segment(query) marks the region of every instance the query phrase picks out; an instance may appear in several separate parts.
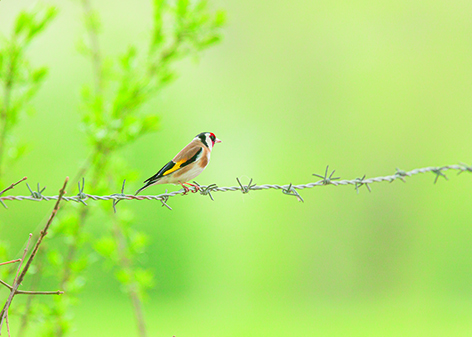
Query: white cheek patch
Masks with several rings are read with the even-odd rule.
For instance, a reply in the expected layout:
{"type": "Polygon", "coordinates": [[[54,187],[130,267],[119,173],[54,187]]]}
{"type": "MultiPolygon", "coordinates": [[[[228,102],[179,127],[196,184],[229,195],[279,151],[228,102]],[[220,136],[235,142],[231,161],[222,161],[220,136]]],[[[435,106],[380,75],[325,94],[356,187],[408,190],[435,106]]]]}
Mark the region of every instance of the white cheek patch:
{"type": "Polygon", "coordinates": [[[209,135],[207,135],[206,138],[206,143],[208,144],[208,148],[211,150],[212,150],[213,144],[213,143],[209,135]]]}

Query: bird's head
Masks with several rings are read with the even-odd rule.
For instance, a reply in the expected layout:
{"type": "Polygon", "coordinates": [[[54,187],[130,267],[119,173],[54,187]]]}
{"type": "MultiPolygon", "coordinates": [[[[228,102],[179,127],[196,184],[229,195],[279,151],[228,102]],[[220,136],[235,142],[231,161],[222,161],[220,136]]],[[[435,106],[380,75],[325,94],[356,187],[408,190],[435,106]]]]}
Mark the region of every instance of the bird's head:
{"type": "Polygon", "coordinates": [[[216,138],[215,134],[214,134],[210,132],[203,132],[199,134],[198,134],[195,138],[200,140],[203,144],[211,150],[215,143],[219,143],[222,141],[217,138],[216,138]]]}

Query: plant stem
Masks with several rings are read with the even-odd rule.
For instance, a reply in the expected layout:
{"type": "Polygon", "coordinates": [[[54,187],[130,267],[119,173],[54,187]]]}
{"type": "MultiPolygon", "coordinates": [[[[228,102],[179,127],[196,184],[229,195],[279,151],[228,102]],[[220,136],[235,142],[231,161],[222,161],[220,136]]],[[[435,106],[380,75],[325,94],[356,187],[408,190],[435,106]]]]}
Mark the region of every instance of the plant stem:
{"type": "Polygon", "coordinates": [[[2,265],[4,265],[12,263],[20,262],[21,260],[22,259],[17,259],[15,260],[8,261],[6,262],[0,263],[0,267],[2,265]]]}
{"type": "MultiPolygon", "coordinates": [[[[105,111],[102,98],[103,96],[104,84],[102,66],[102,57],[100,51],[99,42],[97,36],[97,30],[93,21],[93,14],[90,2],[89,0],[83,0],[81,1],[85,23],[91,50],[95,89],[95,99],[100,100],[100,110],[104,113],[105,111]]],[[[81,208],[78,223],[75,230],[72,234],[72,242],[68,245],[67,250],[61,283],[63,289],[67,289],[67,283],[72,279],[72,264],[76,258],[77,251],[79,248],[79,243],[82,231],[89,214],[89,208],[81,208]]],[[[105,153],[101,143],[96,143],[91,156],[87,160],[77,174],[74,183],[76,183],[91,169],[95,168],[93,177],[91,183],[92,189],[96,186],[102,174],[98,162],[104,161],[105,153]]],[[[62,336],[64,332],[62,327],[59,323],[56,332],[57,336],[62,336]]]]}
{"type": "MultiPolygon", "coordinates": [[[[115,214],[113,218],[114,232],[115,240],[117,244],[117,250],[119,263],[121,268],[128,274],[132,274],[131,260],[126,256],[127,244],[123,231],[115,214]]],[[[135,317],[140,337],[146,337],[147,335],[144,317],[142,307],[142,302],[139,295],[136,283],[134,279],[127,286],[128,294],[132,303],[135,317]]]]}
{"type": "Polygon", "coordinates": [[[17,290],[21,282],[20,281],[19,274],[23,263],[26,257],[31,239],[32,235],[33,234],[30,234],[25,247],[21,261],[17,269],[17,271],[13,282],[13,286],[11,287],[10,288],[10,293],[8,298],[0,314],[0,334],[2,329],[3,323],[8,317],[8,310],[11,304],[17,290]]]}
{"type": "MultiPolygon", "coordinates": [[[[25,309],[22,314],[20,326],[18,332],[18,337],[24,336],[28,326],[29,321],[28,319],[31,313],[31,308],[33,296],[29,296],[26,300],[25,309]]],[[[43,254],[40,250],[37,255],[36,273],[33,274],[31,282],[30,289],[35,289],[39,285],[42,273],[43,263],[43,254]]]]}
{"type": "MultiPolygon", "coordinates": [[[[80,248],[80,243],[83,230],[90,212],[88,207],[83,207],[80,211],[77,226],[71,236],[72,240],[67,247],[66,257],[64,261],[63,274],[61,282],[61,288],[67,291],[68,287],[68,283],[72,278],[74,276],[72,272],[72,265],[76,258],[77,252],[80,248]]],[[[95,189],[106,170],[108,154],[107,152],[102,153],[101,151],[108,151],[99,144],[97,144],[91,157],[87,164],[83,166],[79,173],[83,172],[84,175],[88,170],[93,169],[93,174],[90,185],[95,189]]],[[[58,324],[56,330],[56,336],[64,336],[65,331],[60,323],[63,318],[62,314],[58,314],[58,324]]]]}
{"type": "Polygon", "coordinates": [[[146,337],[147,335],[142,307],[142,304],[135,286],[134,286],[129,289],[129,295],[133,305],[135,317],[138,325],[139,336],[142,337],[146,337]]]}
{"type": "Polygon", "coordinates": [[[5,149],[5,142],[9,129],[11,116],[9,116],[11,112],[10,110],[11,94],[13,88],[14,82],[14,74],[16,70],[16,66],[18,54],[11,49],[9,49],[10,55],[9,61],[10,62],[7,68],[8,69],[3,89],[3,105],[0,111],[0,176],[1,178],[3,169],[2,162],[4,157],[5,149]]]}
{"type": "Polygon", "coordinates": [[[11,184],[11,185],[4,189],[5,190],[0,191],[0,195],[1,195],[5,192],[11,189],[12,189],[21,182],[27,179],[27,177],[25,177],[16,182],[11,184]]]}
{"type": "Polygon", "coordinates": [[[14,280],[10,294],[0,314],[0,333],[3,322],[6,317],[7,317],[9,308],[15,295],[17,294],[18,288],[21,284],[30,266],[38,251],[43,239],[47,234],[49,228],[58,211],[60,203],[64,194],[69,178],[67,177],[62,188],[59,193],[59,196],[57,200],[53,210],[45,226],[41,232],[39,237],[35,245],[31,254],[19,276],[18,275],[26,256],[32,234],[31,233],[23,255],[22,260],[19,265],[16,276],[14,280]]]}
{"type": "Polygon", "coordinates": [[[85,22],[90,44],[90,48],[92,55],[92,62],[94,70],[95,76],[95,93],[97,97],[102,97],[103,92],[103,88],[102,63],[102,56],[101,56],[99,44],[97,36],[97,30],[92,21],[93,16],[92,9],[89,0],[82,0],[82,4],[84,15],[85,22]]]}

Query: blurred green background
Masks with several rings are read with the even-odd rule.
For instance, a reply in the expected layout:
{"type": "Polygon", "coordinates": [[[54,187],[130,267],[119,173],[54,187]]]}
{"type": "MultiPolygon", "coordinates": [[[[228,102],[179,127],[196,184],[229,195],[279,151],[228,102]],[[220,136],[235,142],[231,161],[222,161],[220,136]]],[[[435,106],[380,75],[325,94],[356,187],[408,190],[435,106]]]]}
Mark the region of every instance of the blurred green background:
{"type": "MultiPolygon", "coordinates": [[[[140,179],[127,187],[133,193],[144,179],[152,175],[199,132],[211,131],[224,141],[213,150],[211,165],[196,180],[201,184],[236,185],[235,177],[260,184],[300,184],[318,180],[310,174],[323,172],[328,163],[344,180],[393,174],[396,167],[404,169],[472,162],[472,1],[287,1],[211,0],[212,7],[226,9],[228,19],[223,42],[209,50],[197,61],[180,62],[180,79],[143,109],[160,112],[162,129],[123,149],[131,167],[140,171],[140,179]]],[[[152,237],[145,264],[154,268],[156,285],[145,304],[149,336],[470,336],[472,332],[472,177],[467,172],[457,177],[453,172],[433,186],[434,174],[416,176],[407,181],[372,185],[372,194],[363,188],[357,196],[353,187],[327,187],[301,191],[304,204],[277,191],[214,194],[215,201],[198,195],[170,199],[173,212],[152,201],[128,202],[136,214],[135,226],[152,237]]],[[[91,64],[76,52],[75,45],[83,31],[80,7],[73,1],[47,1],[61,9],[57,19],[33,44],[28,56],[34,64],[50,66],[48,79],[33,102],[37,113],[24,119],[14,133],[29,145],[29,151],[4,177],[13,182],[26,175],[30,184],[42,183],[50,194],[56,194],[66,176],[73,176],[88,153],[84,136],[79,129],[80,86],[91,79],[91,64]]],[[[75,336],[133,336],[136,330],[131,306],[112,276],[101,269],[101,261],[89,270],[88,281],[75,312],[75,336]]],[[[110,53],[124,52],[129,43],[144,43],[151,23],[149,1],[101,1],[94,2],[103,19],[102,46],[110,53]]],[[[52,207],[52,203],[8,202],[9,210],[1,210],[0,238],[11,240],[12,251],[20,250],[29,232],[34,231],[52,207]]],[[[37,2],[3,0],[0,4],[0,30],[7,33],[17,12],[37,2]]],[[[159,185],[148,190],[151,195],[179,188],[159,185]]],[[[11,194],[28,194],[25,186],[19,186],[11,194]]]]}

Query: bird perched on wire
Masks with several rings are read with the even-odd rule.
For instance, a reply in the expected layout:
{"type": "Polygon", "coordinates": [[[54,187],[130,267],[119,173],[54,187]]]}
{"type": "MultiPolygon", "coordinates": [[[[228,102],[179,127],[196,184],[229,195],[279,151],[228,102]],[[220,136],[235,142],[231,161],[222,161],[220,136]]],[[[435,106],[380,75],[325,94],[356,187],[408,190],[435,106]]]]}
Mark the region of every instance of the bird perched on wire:
{"type": "Polygon", "coordinates": [[[205,169],[209,162],[211,151],[214,145],[221,142],[212,132],[203,132],[199,134],[185,147],[169,162],[154,175],[145,181],[143,187],[137,190],[136,195],[143,190],[150,186],[160,184],[180,184],[185,190],[184,195],[190,191],[186,184],[195,188],[191,191],[195,194],[199,189],[198,185],[187,183],[196,177],[205,169]]]}

